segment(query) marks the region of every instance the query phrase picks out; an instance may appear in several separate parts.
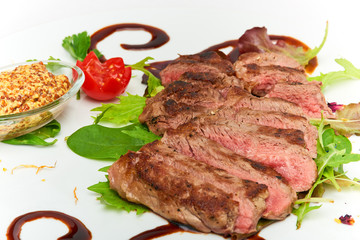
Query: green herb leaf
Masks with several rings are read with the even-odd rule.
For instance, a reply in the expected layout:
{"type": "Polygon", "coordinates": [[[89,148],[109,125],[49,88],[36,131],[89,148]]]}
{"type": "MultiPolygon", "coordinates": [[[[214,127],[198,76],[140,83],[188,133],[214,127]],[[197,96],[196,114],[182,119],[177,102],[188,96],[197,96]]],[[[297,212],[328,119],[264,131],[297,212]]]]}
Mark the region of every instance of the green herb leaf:
{"type": "Polygon", "coordinates": [[[102,202],[109,206],[117,208],[129,212],[134,210],[139,214],[149,211],[149,209],[142,205],[133,203],[125,200],[120,197],[114,190],[110,189],[109,181],[105,182],[100,182],[89,187],[88,186],[88,190],[98,193],[101,195],[99,198],[102,202]]]}
{"type": "Polygon", "coordinates": [[[310,49],[303,54],[298,54],[294,56],[293,56],[300,64],[304,66],[307,65],[310,60],[317,56],[320,51],[324,45],[326,41],[328,34],[328,22],[326,25],[325,34],[323,39],[319,47],[316,47],[312,49],[310,49]]]}
{"type": "MultiPolygon", "coordinates": [[[[318,124],[318,130],[319,136],[317,145],[318,155],[315,160],[318,170],[318,178],[304,199],[309,199],[312,197],[315,190],[318,186],[325,182],[332,185],[340,192],[341,188],[339,181],[343,179],[348,181],[352,181],[346,177],[343,172],[343,165],[352,162],[360,161],[360,154],[356,154],[352,153],[352,145],[348,138],[344,136],[336,134],[334,130],[325,124],[327,119],[322,118],[318,124]],[[342,175],[342,179],[338,177],[342,175]]],[[[320,207],[321,206],[311,206],[308,202],[299,204],[298,208],[294,209],[293,212],[297,217],[297,227],[299,228],[304,218],[307,213],[320,207]]]]}
{"type": "Polygon", "coordinates": [[[146,58],[130,66],[133,70],[137,70],[141,71],[146,75],[148,76],[147,86],[148,85],[147,93],[146,97],[152,97],[156,95],[159,92],[165,88],[161,85],[161,80],[156,77],[149,71],[146,68],[144,68],[149,66],[149,64],[145,63],[149,60],[153,60],[154,59],[150,57],[146,57],[146,58]]]}
{"type": "Polygon", "coordinates": [[[101,111],[102,113],[98,115],[94,123],[105,122],[116,124],[120,124],[137,123],[139,115],[141,114],[145,106],[146,98],[141,96],[128,94],[127,96],[119,96],[119,103],[102,104],[102,106],[93,109],[90,111],[101,111]]]}
{"type": "Polygon", "coordinates": [[[328,86],[335,83],[348,80],[356,79],[360,79],[360,69],[356,68],[351,62],[345,59],[341,58],[339,59],[335,59],[335,60],[338,64],[344,68],[344,70],[342,71],[335,71],[324,74],[322,73],[321,72],[319,76],[312,77],[308,77],[309,82],[310,81],[318,81],[322,82],[322,87],[323,89],[328,86]]]}
{"type": "Polygon", "coordinates": [[[30,133],[11,139],[2,141],[3,142],[8,144],[17,145],[28,145],[45,146],[49,146],[54,144],[57,140],[55,138],[53,141],[49,142],[45,141],[46,139],[55,137],[60,131],[61,128],[60,123],[55,120],[53,120],[41,128],[30,133]]]}
{"type": "Polygon", "coordinates": [[[131,137],[138,139],[140,139],[146,143],[148,143],[152,142],[156,140],[160,140],[161,138],[148,130],[145,126],[141,125],[134,125],[134,128],[126,130],[121,131],[131,137]]]}
{"type": "Polygon", "coordinates": [[[85,126],[81,128],[72,134],[67,140],[67,144],[72,151],[81,156],[92,159],[107,160],[117,160],[120,156],[124,154],[130,150],[135,151],[139,150],[146,142],[140,139],[134,138],[123,132],[125,130],[129,130],[134,126],[129,126],[121,128],[110,128],[99,125],[94,125],[85,126]]]}
{"type": "MultiPolygon", "coordinates": [[[[63,39],[63,41],[62,46],[69,52],[71,56],[77,60],[82,61],[84,60],[87,54],[91,44],[91,39],[87,32],[85,31],[77,34],[74,34],[63,39]]],[[[102,56],[100,52],[98,50],[94,50],[95,54],[100,58],[102,56]]]]}
{"type": "Polygon", "coordinates": [[[298,230],[300,228],[305,215],[311,211],[318,209],[323,205],[314,206],[310,206],[309,203],[303,203],[305,204],[301,204],[299,208],[296,209],[296,208],[293,209],[292,213],[298,217],[297,219],[297,223],[296,224],[298,230]]]}

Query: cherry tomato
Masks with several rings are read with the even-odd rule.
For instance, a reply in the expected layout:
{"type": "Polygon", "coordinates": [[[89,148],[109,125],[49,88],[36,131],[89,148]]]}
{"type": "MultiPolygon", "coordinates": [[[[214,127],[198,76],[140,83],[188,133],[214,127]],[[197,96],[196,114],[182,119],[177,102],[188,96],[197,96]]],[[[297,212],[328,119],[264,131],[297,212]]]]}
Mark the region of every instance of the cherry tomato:
{"type": "Polygon", "coordinates": [[[125,67],[124,64],[123,59],[119,57],[112,58],[103,63],[101,63],[94,52],[90,52],[85,58],[83,62],[77,61],[76,65],[82,69],[85,75],[85,81],[81,89],[90,97],[94,99],[103,101],[112,99],[122,94],[125,90],[130,80],[131,76],[131,67],[125,67]]]}

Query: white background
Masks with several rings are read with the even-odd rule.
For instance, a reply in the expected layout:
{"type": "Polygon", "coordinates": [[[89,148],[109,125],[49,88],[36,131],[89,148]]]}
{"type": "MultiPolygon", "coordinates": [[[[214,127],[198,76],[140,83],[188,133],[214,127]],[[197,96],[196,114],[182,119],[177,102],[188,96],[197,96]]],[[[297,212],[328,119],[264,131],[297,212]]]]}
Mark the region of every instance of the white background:
{"type": "MultiPolygon", "coordinates": [[[[164,29],[170,36],[170,42],[161,48],[144,52],[131,52],[123,50],[117,45],[121,42],[142,42],[149,36],[140,32],[126,32],[114,34],[98,46],[107,57],[120,56],[128,63],[136,62],[147,56],[151,56],[158,60],[174,59],[179,53],[186,54],[198,52],[214,44],[239,37],[246,29],[256,26],[267,26],[269,34],[288,35],[300,39],[311,47],[318,46],[322,40],[327,20],[329,24],[329,35],[325,46],[318,56],[319,66],[314,74],[342,69],[333,60],[342,57],[349,59],[356,66],[360,67],[360,17],[358,13],[360,3],[353,1],[213,1],[102,1],[68,0],[56,1],[1,1],[0,28],[0,66],[30,59],[45,59],[52,56],[68,61],[73,61],[61,46],[61,41],[66,36],[86,30],[91,33],[110,24],[130,22],[149,24],[164,29]]],[[[74,154],[67,147],[63,139],[79,128],[92,122],[90,110],[100,104],[83,96],[81,101],[73,101],[58,119],[62,125],[62,131],[55,146],[47,148],[13,146],[0,144],[0,239],[5,239],[6,228],[14,218],[27,212],[41,210],[57,210],[77,217],[89,228],[95,239],[127,239],[143,231],[165,223],[161,218],[149,213],[139,216],[109,209],[100,204],[96,199],[97,195],[87,191],[87,187],[104,179],[104,174],[97,172],[98,169],[111,163],[84,159],[74,154]],[[11,169],[20,164],[51,165],[56,161],[56,169],[43,169],[36,176],[35,169],[20,169],[11,174],[11,169]],[[76,205],[73,192],[76,186],[79,200],[76,205]]],[[[321,209],[308,215],[299,231],[295,229],[295,217],[291,216],[285,221],[272,225],[259,234],[267,240],[298,239],[358,239],[360,235],[360,191],[344,189],[340,194],[328,188],[326,196],[335,200],[334,204],[324,204],[321,209]],[[333,220],[345,214],[352,214],[356,222],[353,226],[339,225],[333,220]]],[[[59,222],[48,220],[42,220],[26,224],[23,229],[23,239],[55,239],[66,232],[66,228],[59,222]]],[[[359,85],[355,80],[344,84],[326,89],[327,100],[343,103],[360,102],[359,85]]],[[[192,234],[170,235],[163,239],[224,239],[215,235],[192,234]]],[[[135,78],[129,87],[128,92],[142,94],[143,88],[139,83],[139,79],[135,78]]],[[[360,177],[360,165],[355,163],[347,167],[350,175],[360,177]]],[[[359,151],[359,139],[352,138],[355,153],[359,151]]]]}

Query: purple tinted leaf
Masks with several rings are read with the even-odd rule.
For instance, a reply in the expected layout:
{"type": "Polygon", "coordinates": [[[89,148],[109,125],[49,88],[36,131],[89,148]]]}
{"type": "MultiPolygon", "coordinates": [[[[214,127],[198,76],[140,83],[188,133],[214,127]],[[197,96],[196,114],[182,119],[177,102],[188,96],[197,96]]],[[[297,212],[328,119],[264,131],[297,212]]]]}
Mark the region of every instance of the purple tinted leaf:
{"type": "Polygon", "coordinates": [[[333,111],[331,112],[335,112],[344,108],[344,105],[342,104],[338,104],[335,102],[330,102],[332,103],[328,103],[328,107],[333,111]]]}
{"type": "Polygon", "coordinates": [[[248,30],[239,38],[238,42],[238,46],[240,54],[251,52],[274,52],[283,54],[293,58],[297,60],[301,65],[306,66],[310,60],[316,56],[323,46],[325,42],[327,35],[327,26],[326,28],[325,35],[323,40],[320,46],[306,51],[300,45],[300,47],[289,44],[284,41],[277,41],[273,42],[270,37],[267,33],[267,29],[264,27],[255,27],[248,30]]]}

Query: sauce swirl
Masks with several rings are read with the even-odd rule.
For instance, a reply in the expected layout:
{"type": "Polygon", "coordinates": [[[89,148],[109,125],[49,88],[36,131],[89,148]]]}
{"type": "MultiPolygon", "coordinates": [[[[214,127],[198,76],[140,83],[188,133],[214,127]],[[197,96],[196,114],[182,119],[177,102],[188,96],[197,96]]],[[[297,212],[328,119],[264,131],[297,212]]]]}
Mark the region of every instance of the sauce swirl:
{"type": "MultiPolygon", "coordinates": [[[[160,47],[167,43],[170,39],[166,32],[158,28],[151,26],[142,24],[132,23],[125,23],[121,24],[116,24],[105,27],[95,32],[91,37],[91,41],[90,50],[94,50],[99,42],[103,40],[110,35],[117,31],[130,30],[142,30],[147,32],[151,34],[151,40],[144,44],[140,44],[136,45],[132,44],[120,44],[121,47],[128,50],[141,50],[152,49],[160,47]]],[[[104,56],[100,60],[104,62],[106,60],[104,56]]]]}
{"type": "Polygon", "coordinates": [[[27,213],[16,218],[13,221],[10,225],[7,230],[7,236],[6,234],[8,240],[20,240],[20,236],[22,227],[25,223],[42,218],[52,218],[60,221],[68,227],[69,231],[68,233],[58,238],[58,240],[89,240],[93,238],[91,233],[80,220],[67,214],[55,211],[36,211],[34,212],[27,213]]]}
{"type": "Polygon", "coordinates": [[[169,222],[168,224],[160,226],[150,230],[146,231],[143,232],[129,239],[132,240],[150,240],[155,238],[160,237],[178,232],[185,232],[185,230],[174,224],[169,222]]]}

